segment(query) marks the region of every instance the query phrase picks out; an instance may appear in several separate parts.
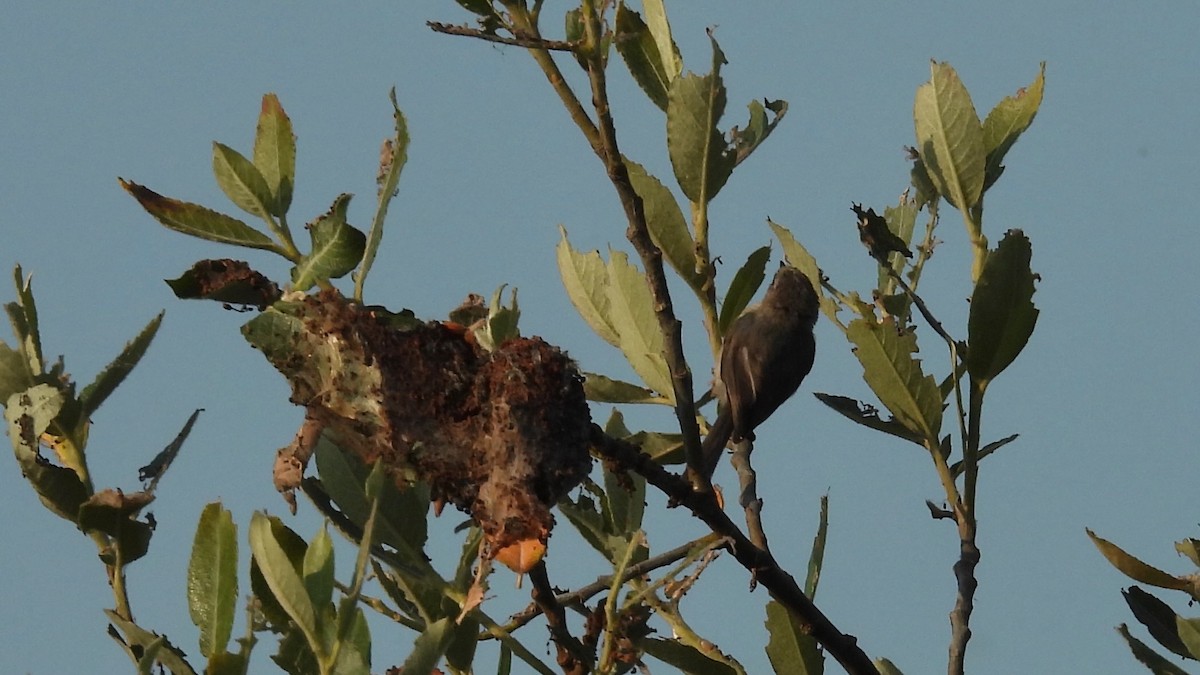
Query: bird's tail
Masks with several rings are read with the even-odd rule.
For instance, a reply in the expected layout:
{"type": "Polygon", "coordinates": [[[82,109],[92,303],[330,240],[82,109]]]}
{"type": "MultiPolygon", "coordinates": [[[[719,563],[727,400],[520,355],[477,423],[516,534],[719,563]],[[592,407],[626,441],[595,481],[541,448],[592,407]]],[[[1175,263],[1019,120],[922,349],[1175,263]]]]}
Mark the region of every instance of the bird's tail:
{"type": "Polygon", "coordinates": [[[733,423],[732,416],[727,410],[723,410],[718,415],[717,419],[710,428],[709,433],[704,439],[702,445],[702,454],[704,474],[710,481],[733,431],[733,423]]]}

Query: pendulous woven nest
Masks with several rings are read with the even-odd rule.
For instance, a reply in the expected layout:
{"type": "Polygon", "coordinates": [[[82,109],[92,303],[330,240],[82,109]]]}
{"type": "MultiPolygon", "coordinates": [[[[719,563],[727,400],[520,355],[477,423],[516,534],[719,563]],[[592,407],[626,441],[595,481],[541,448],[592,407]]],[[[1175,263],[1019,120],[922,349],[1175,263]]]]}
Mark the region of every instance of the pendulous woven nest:
{"type": "Polygon", "coordinates": [[[553,525],[552,506],[587,475],[592,464],[587,446],[591,422],[579,371],[565,353],[537,337],[511,339],[489,352],[478,346],[463,329],[436,322],[399,326],[390,317],[348,301],[335,291],[327,291],[292,302],[278,302],[243,328],[247,338],[287,378],[292,387],[292,401],[306,408],[306,422],[293,445],[281,450],[276,469],[276,485],[287,494],[298,485],[313,444],[321,433],[368,464],[381,458],[400,487],[420,480],[429,485],[433,500],[449,502],[473,516],[484,531],[488,556],[517,542],[535,539],[545,543],[553,525]]]}

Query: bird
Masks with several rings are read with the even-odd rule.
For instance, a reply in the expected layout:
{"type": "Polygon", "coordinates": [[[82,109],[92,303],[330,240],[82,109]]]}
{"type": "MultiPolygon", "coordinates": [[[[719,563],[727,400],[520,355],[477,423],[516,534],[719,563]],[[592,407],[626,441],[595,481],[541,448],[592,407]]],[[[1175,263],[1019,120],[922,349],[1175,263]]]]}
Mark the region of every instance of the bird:
{"type": "Polygon", "coordinates": [[[819,309],[819,298],[809,278],[797,268],[784,264],[778,270],[760,303],[745,310],[732,324],[725,335],[714,386],[718,399],[718,415],[702,445],[703,468],[706,478],[711,479],[727,442],[754,438],[753,431],[795,393],[813,365],[815,356],[815,340],[813,332],[819,309]]]}

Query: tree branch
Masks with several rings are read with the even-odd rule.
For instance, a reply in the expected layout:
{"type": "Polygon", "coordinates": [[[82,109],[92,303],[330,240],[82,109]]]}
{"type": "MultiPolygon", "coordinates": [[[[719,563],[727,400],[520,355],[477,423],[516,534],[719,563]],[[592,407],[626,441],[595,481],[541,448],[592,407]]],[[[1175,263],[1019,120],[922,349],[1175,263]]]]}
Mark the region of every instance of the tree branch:
{"type": "Polygon", "coordinates": [[[551,40],[535,36],[527,35],[519,31],[514,33],[513,37],[508,37],[463,25],[455,25],[431,21],[427,21],[426,25],[435,32],[452,35],[470,37],[486,41],[532,49],[573,52],[578,48],[578,44],[570,41],[551,40]]]}
{"type": "Polygon", "coordinates": [[[757,494],[756,473],[751,465],[752,441],[747,438],[735,444],[731,462],[739,478],[739,503],[745,511],[745,516],[750,539],[758,547],[765,551],[770,551],[761,518],[761,512],[763,501],[757,494]]]}
{"type": "MultiPolygon", "coordinates": [[[[721,544],[723,539],[713,533],[702,537],[626,568],[619,578],[621,584],[635,578],[643,576],[656,569],[667,566],[692,554],[699,548],[714,548],[721,544]]],[[[598,593],[611,587],[614,576],[610,574],[598,577],[595,581],[570,592],[555,595],[555,601],[561,606],[582,604],[598,593]]],[[[533,603],[525,609],[511,617],[509,621],[503,628],[507,631],[511,632],[525,625],[542,613],[542,609],[537,603],[533,603]]]]}
{"type": "Polygon", "coordinates": [[[565,613],[555,599],[555,595],[549,581],[544,561],[540,561],[529,573],[532,584],[532,596],[534,601],[541,609],[546,618],[551,637],[557,648],[557,662],[566,675],[583,675],[590,672],[594,658],[589,656],[582,643],[569,633],[566,623],[565,613]]]}
{"type": "MultiPolygon", "coordinates": [[[[671,376],[675,401],[675,411],[683,438],[688,467],[702,467],[700,436],[695,410],[692,374],[685,358],[682,343],[682,323],[676,318],[662,262],[662,253],[650,236],[642,200],[633,187],[619,147],[607,95],[605,64],[600,47],[599,20],[593,2],[585,0],[583,4],[583,18],[586,40],[591,52],[585,55],[600,142],[592,147],[603,162],[625,212],[628,224],[626,235],[641,259],[654,303],[654,308],[664,340],[664,357],[671,376]]],[[[701,471],[689,471],[693,489],[710,492],[711,486],[701,471]]]]}
{"type": "Polygon", "coordinates": [[[597,426],[593,425],[592,443],[597,452],[620,468],[638,473],[677,504],[686,507],[715,533],[730,539],[729,549],[736,560],[781,603],[850,675],[878,675],[878,670],[852,635],[842,633],[809,599],[793,577],[781,568],[770,552],[757,547],[728,517],[716,502],[711,492],[695,492],[688,481],[666,470],[631,444],[608,436],[597,426]]]}

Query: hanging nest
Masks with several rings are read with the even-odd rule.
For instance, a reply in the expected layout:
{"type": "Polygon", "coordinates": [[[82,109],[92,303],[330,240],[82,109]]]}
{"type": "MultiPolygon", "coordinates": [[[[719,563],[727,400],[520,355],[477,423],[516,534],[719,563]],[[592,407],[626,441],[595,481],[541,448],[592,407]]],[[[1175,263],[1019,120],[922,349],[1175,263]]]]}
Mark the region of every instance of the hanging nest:
{"type": "Polygon", "coordinates": [[[447,502],[470,514],[483,529],[487,556],[522,542],[546,542],[554,521],[549,509],[590,472],[588,445],[590,416],[578,370],[566,354],[537,337],[511,339],[489,352],[480,347],[463,328],[437,322],[421,323],[350,302],[332,289],[299,300],[278,302],[243,328],[245,335],[292,384],[292,401],[306,408],[306,420],[294,443],[280,452],[276,465],[276,484],[294,506],[291,493],[297,487],[316,440],[322,434],[369,465],[381,459],[400,488],[418,481],[428,484],[434,502],[447,502]]]}

